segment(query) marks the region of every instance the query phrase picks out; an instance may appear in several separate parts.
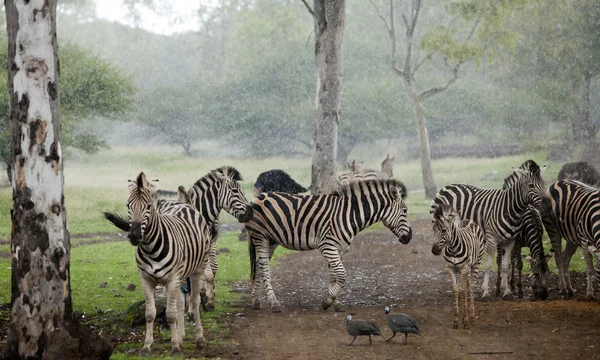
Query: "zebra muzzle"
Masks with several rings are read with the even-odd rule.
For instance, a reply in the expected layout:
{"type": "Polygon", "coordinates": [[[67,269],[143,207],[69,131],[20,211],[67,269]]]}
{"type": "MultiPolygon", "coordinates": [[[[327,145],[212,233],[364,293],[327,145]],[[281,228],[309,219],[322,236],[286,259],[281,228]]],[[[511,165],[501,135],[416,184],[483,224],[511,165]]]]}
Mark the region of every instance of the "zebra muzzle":
{"type": "Polygon", "coordinates": [[[244,223],[249,221],[252,219],[253,215],[253,209],[249,204],[248,206],[247,204],[245,213],[239,216],[238,220],[240,223],[244,223]]]}
{"type": "Polygon", "coordinates": [[[130,231],[129,232],[128,237],[132,245],[137,246],[142,238],[141,225],[140,223],[134,222],[135,223],[131,223],[130,231]]]}
{"type": "Polygon", "coordinates": [[[412,230],[410,227],[407,235],[403,235],[399,237],[399,241],[403,244],[408,244],[412,238],[412,230]]]}

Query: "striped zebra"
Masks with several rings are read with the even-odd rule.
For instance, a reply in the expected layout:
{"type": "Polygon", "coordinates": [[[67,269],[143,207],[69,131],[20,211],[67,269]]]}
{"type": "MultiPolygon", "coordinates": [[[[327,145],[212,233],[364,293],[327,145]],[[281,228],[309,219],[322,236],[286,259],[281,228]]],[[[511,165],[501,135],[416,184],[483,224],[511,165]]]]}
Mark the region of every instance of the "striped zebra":
{"type": "MultiPolygon", "coordinates": [[[[513,249],[510,256],[510,288],[514,291],[516,291],[519,298],[523,298],[522,283],[521,279],[523,264],[521,253],[523,247],[527,247],[530,251],[530,255],[526,257],[530,264],[531,270],[531,286],[534,299],[546,300],[548,296],[548,282],[549,272],[548,261],[553,255],[552,251],[545,255],[542,242],[544,229],[542,219],[538,210],[535,206],[529,205],[522,217],[521,228],[517,232],[513,249]],[[517,284],[515,289],[515,269],[518,276],[517,284]]],[[[500,296],[502,247],[500,246],[497,252],[497,264],[498,274],[496,284],[496,296],[500,296]]],[[[513,173],[504,180],[503,188],[504,190],[516,183],[518,179],[517,173],[513,173]]]]}
{"type": "Polygon", "coordinates": [[[315,195],[298,195],[282,193],[262,193],[252,201],[254,216],[246,225],[249,235],[249,248],[253,286],[253,302],[255,309],[260,309],[260,297],[257,291],[258,283],[257,274],[261,275],[269,303],[273,312],[281,312],[281,307],[271,287],[269,260],[278,245],[293,250],[305,251],[318,249],[328,262],[330,279],[328,293],[322,303],[324,311],[332,305],[336,311],[343,311],[343,307],[337,297],[346,280],[346,271],[340,257],[340,251],[351,243],[356,234],[371,225],[380,221],[396,235],[401,243],[407,244],[412,236],[412,231],[408,223],[405,204],[406,188],[403,183],[393,180],[375,180],[351,183],[338,189],[333,194],[315,195]]]}
{"type": "MultiPolygon", "coordinates": [[[[195,182],[193,186],[186,192],[183,187],[179,187],[179,193],[183,192],[186,194],[178,196],[180,200],[192,205],[195,209],[199,211],[204,219],[211,226],[210,259],[210,267],[213,274],[212,278],[216,277],[218,266],[216,254],[216,246],[219,230],[219,215],[222,209],[232,215],[241,223],[247,222],[252,218],[253,210],[239,182],[243,180],[241,173],[233,167],[227,166],[223,166],[210,172],[195,182]]],[[[204,308],[208,311],[214,310],[214,296],[209,296],[203,303],[204,308]]],[[[214,283],[209,288],[215,289],[214,283]]]]}
{"type": "Polygon", "coordinates": [[[396,157],[392,157],[388,154],[381,164],[382,169],[381,171],[366,169],[368,170],[356,171],[355,170],[358,166],[354,164],[349,171],[342,174],[338,176],[338,181],[340,185],[345,185],[351,182],[356,181],[374,180],[381,179],[389,179],[393,178],[393,162],[396,157]]]}
{"type": "MultiPolygon", "coordinates": [[[[170,202],[159,211],[157,198],[158,180],[148,181],[142,171],[136,181],[128,180],[129,199],[127,203],[130,225],[128,237],[132,245],[137,246],[136,261],[146,302],[146,335],[144,345],[141,351],[142,355],[148,355],[153,341],[153,324],[156,316],[155,297],[154,299],[156,285],[163,285],[167,291],[167,305],[166,314],[172,330],[172,354],[182,351],[185,332],[184,322],[183,295],[180,290],[180,284],[186,277],[190,277],[192,284],[199,284],[207,267],[210,243],[210,227],[197,210],[187,204],[170,202]]],[[[201,350],[206,344],[199,315],[199,286],[193,286],[191,299],[196,325],[196,346],[201,350]]]]}
{"type": "MultiPolygon", "coordinates": [[[[203,308],[208,311],[214,310],[214,294],[215,286],[214,281],[218,268],[216,257],[216,245],[219,229],[218,217],[222,208],[241,222],[247,222],[252,216],[252,209],[239,183],[243,180],[241,174],[233,167],[225,166],[211,171],[197,181],[187,192],[182,185],[178,190],[179,202],[168,200],[158,200],[159,211],[167,211],[169,207],[184,202],[192,205],[200,214],[211,229],[210,244],[210,266],[204,278],[207,282],[202,284],[201,292],[203,308]]],[[[130,231],[129,221],[115,214],[104,212],[105,217],[123,231],[130,231]]]]}
{"type": "Polygon", "coordinates": [[[448,205],[443,204],[436,208],[432,216],[434,220],[433,229],[438,241],[433,244],[432,253],[437,256],[443,253],[452,286],[453,308],[453,328],[458,329],[459,305],[459,297],[462,298],[462,319],[463,327],[467,329],[474,323],[475,315],[474,294],[476,286],[478,270],[483,256],[485,245],[485,234],[481,227],[471,220],[460,220],[459,214],[448,205]]]}
{"type": "Polygon", "coordinates": [[[586,264],[587,282],[586,298],[593,298],[593,279],[594,275],[593,254],[597,257],[595,270],[597,281],[600,281],[600,191],[583,183],[573,180],[559,180],[551,185],[547,191],[542,212],[544,225],[549,236],[555,253],[555,259],[559,275],[559,294],[563,296],[574,296],[574,291],[571,285],[569,269],[571,259],[578,247],[582,247],[586,264]],[[561,242],[563,237],[566,241],[564,253],[561,242]]]}
{"type": "Polygon", "coordinates": [[[468,219],[474,221],[483,228],[486,235],[486,257],[482,299],[490,298],[489,287],[489,276],[491,272],[494,252],[499,244],[504,250],[502,261],[502,286],[504,290],[503,297],[512,297],[512,292],[508,285],[507,277],[509,268],[509,261],[515,238],[520,230],[522,218],[530,203],[539,208],[544,194],[544,181],[541,176],[545,169],[545,165],[541,168],[532,160],[528,160],[519,167],[514,169],[516,182],[505,189],[482,189],[471,185],[459,184],[447,185],[438,192],[431,205],[430,214],[434,213],[441,204],[448,204],[458,211],[462,219],[468,219]]]}
{"type": "MultiPolygon", "coordinates": [[[[510,284],[510,288],[517,293],[518,298],[523,298],[522,281],[523,257],[521,254],[522,247],[526,247],[530,249],[530,254],[524,257],[529,261],[531,268],[531,286],[534,299],[546,300],[548,296],[548,282],[549,272],[548,261],[553,256],[554,250],[552,249],[546,254],[544,254],[543,243],[542,238],[544,229],[542,219],[538,210],[534,207],[530,205],[528,209],[523,215],[521,228],[515,240],[515,244],[511,253],[510,284]],[[515,285],[515,271],[517,279],[515,285]]],[[[497,254],[498,276],[496,286],[496,296],[500,296],[500,276],[502,247],[499,247],[497,254]]]]}

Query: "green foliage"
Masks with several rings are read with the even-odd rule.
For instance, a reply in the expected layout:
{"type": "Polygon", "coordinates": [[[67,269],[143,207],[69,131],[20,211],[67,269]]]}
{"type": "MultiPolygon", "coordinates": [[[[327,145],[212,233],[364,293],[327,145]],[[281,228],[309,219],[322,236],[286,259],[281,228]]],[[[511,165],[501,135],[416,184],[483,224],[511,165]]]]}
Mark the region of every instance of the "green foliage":
{"type": "MultiPolygon", "coordinates": [[[[93,124],[85,121],[96,117],[115,118],[124,115],[129,108],[132,100],[133,88],[130,78],[118,71],[110,64],[70,43],[62,43],[59,49],[59,55],[61,62],[60,94],[61,100],[61,118],[63,147],[69,146],[78,148],[88,152],[95,152],[106,146],[103,139],[99,138],[93,130],[93,124]]],[[[10,162],[10,143],[8,91],[6,82],[0,82],[0,160],[7,164],[10,162]]],[[[0,63],[5,79],[7,76],[7,38],[0,38],[0,49],[0,63]]]]}

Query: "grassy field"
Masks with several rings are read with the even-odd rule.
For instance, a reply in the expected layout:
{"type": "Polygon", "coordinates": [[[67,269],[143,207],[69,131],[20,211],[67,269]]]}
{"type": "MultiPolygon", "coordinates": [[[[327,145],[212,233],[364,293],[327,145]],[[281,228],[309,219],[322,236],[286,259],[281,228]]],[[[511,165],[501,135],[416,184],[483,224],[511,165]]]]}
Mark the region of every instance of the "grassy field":
{"type": "MultiPolygon", "coordinates": [[[[145,148],[116,148],[85,157],[76,154],[66,160],[65,169],[65,199],[70,233],[75,235],[102,232],[112,232],[116,229],[102,217],[101,211],[117,211],[124,212],[127,198],[126,181],[135,178],[142,170],[151,178],[158,178],[162,189],[174,190],[180,185],[188,187],[211,170],[226,165],[234,166],[239,169],[245,179],[243,187],[251,199],[252,186],[260,173],[267,170],[278,168],[288,172],[296,181],[305,186],[310,184],[310,159],[287,159],[283,158],[255,159],[202,159],[185,157],[179,150],[165,147],[152,149],[152,153],[145,148]]],[[[500,188],[504,178],[511,173],[511,168],[516,167],[529,158],[535,159],[539,163],[548,163],[548,169],[544,175],[548,183],[554,180],[563,164],[546,162],[542,155],[529,155],[483,159],[446,159],[434,161],[433,166],[436,182],[439,187],[451,183],[468,183],[481,187],[500,188]]],[[[421,175],[419,161],[395,164],[394,174],[396,178],[404,182],[410,191],[407,203],[410,214],[417,216],[428,214],[430,201],[425,199],[421,187],[421,175]]],[[[9,238],[11,229],[10,212],[12,205],[12,190],[6,186],[0,189],[0,240],[9,238]]],[[[362,168],[379,168],[380,159],[372,159],[362,164],[362,168]]],[[[234,218],[225,213],[221,220],[225,222],[235,222],[234,218]]],[[[5,178],[0,178],[0,183],[8,185],[5,178]]]]}
{"type": "MultiPolygon", "coordinates": [[[[180,151],[170,148],[156,148],[151,151],[141,148],[114,148],[93,156],[83,157],[75,154],[67,160],[65,167],[65,198],[72,245],[103,240],[101,233],[116,232],[115,228],[103,218],[101,211],[124,212],[127,196],[126,181],[135,177],[142,169],[150,178],[160,178],[161,188],[175,190],[179,184],[188,187],[211,170],[228,164],[237,167],[245,178],[243,185],[250,199],[254,181],[261,172],[276,168],[283,169],[302,185],[308,186],[310,182],[310,159],[295,159],[273,158],[260,160],[252,159],[196,159],[183,156],[180,151]]],[[[135,247],[124,241],[73,247],[71,255],[71,281],[74,309],[95,320],[111,318],[143,298],[134,258],[135,247]],[[133,292],[125,288],[131,283],[137,286],[133,292]],[[108,287],[99,288],[104,281],[108,287]]],[[[549,165],[544,177],[548,183],[552,182],[563,164],[548,162],[541,156],[535,155],[507,157],[491,159],[446,159],[433,162],[436,184],[440,186],[450,183],[470,183],[481,187],[500,188],[504,178],[511,173],[511,168],[516,167],[529,158],[549,165]]],[[[249,279],[247,245],[238,241],[236,232],[222,234],[217,247],[227,247],[231,252],[218,255],[220,268],[217,280],[217,311],[204,317],[203,322],[206,331],[215,334],[224,333],[223,314],[238,311],[240,295],[229,290],[228,283],[249,279]]],[[[425,199],[422,187],[419,161],[395,164],[395,177],[405,183],[410,191],[407,200],[409,215],[412,219],[428,215],[430,200],[425,199]]],[[[12,190],[6,186],[0,189],[0,253],[10,254],[9,238],[11,226],[12,190]]],[[[0,303],[10,302],[10,259],[0,257],[0,290],[0,303]]],[[[120,345],[113,359],[131,358],[127,353],[130,348],[139,349],[142,343],[120,345]]],[[[165,358],[171,345],[155,343],[156,358],[165,358]]],[[[585,267],[579,253],[574,256],[572,268],[582,272],[585,267]]],[[[363,162],[362,168],[378,168],[381,158],[363,162]]],[[[224,214],[222,222],[235,222],[234,217],[224,214]]],[[[189,328],[187,343],[191,344],[191,332],[189,328]]],[[[277,256],[287,253],[278,249],[277,256]]],[[[6,179],[0,178],[0,184],[6,184],[6,179]]],[[[382,228],[380,223],[370,229],[382,228]]],[[[547,237],[544,245],[549,248],[547,237]]],[[[550,265],[555,272],[553,260],[550,265]]]]}

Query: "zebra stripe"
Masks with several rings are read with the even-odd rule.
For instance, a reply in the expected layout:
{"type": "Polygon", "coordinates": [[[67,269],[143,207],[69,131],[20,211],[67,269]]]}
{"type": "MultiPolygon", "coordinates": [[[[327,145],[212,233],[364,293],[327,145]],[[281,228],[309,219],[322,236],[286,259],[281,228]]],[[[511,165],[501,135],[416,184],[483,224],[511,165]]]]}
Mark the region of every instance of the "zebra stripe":
{"type": "MultiPolygon", "coordinates": [[[[137,245],[136,260],[146,301],[146,336],[142,354],[149,354],[153,339],[153,324],[156,314],[154,295],[156,284],[164,285],[167,290],[167,318],[172,328],[172,353],[183,350],[184,325],[183,297],[180,291],[180,282],[189,276],[193,284],[199,284],[206,268],[210,243],[210,228],[197,211],[187,204],[172,202],[162,202],[159,209],[157,198],[158,180],[148,182],[142,171],[135,181],[129,181],[128,188],[130,193],[127,205],[130,219],[129,239],[132,244],[137,245]]],[[[195,305],[194,317],[196,321],[196,344],[200,349],[206,345],[199,315],[199,286],[192,286],[191,306],[195,305]]]]}
{"type": "MultiPolygon", "coordinates": [[[[212,270],[212,276],[207,278],[214,279],[218,270],[218,264],[216,254],[216,247],[219,231],[219,215],[222,209],[226,211],[233,216],[240,222],[246,222],[252,217],[253,211],[251,206],[245,195],[243,190],[239,182],[244,180],[238,170],[229,166],[224,166],[217,169],[213,170],[203,177],[196,181],[194,185],[186,192],[184,187],[179,187],[179,200],[192,205],[196,210],[200,212],[203,218],[207,223],[211,230],[209,256],[210,269],[212,270]]],[[[207,288],[203,285],[202,294],[206,294],[206,301],[203,300],[203,306],[205,310],[210,311],[214,310],[214,289],[214,282],[207,284],[207,288]]]]}
{"type": "Polygon", "coordinates": [[[561,295],[573,296],[574,291],[571,285],[569,270],[570,261],[577,247],[582,247],[586,262],[587,284],[587,297],[593,297],[593,254],[597,258],[595,270],[597,281],[600,281],[600,191],[585,184],[574,180],[559,180],[551,185],[546,194],[548,198],[545,202],[543,221],[555,252],[557,266],[559,274],[559,286],[561,295]],[[561,241],[563,237],[567,242],[563,253],[561,241]]]}
{"type": "Polygon", "coordinates": [[[544,192],[544,182],[541,176],[546,166],[540,167],[532,160],[528,160],[515,170],[516,182],[504,190],[498,189],[482,189],[471,185],[459,184],[447,185],[438,192],[431,205],[430,214],[434,213],[441,204],[447,204],[458,211],[462,219],[469,219],[481,226],[486,234],[486,251],[485,272],[482,298],[490,297],[489,290],[489,278],[492,268],[492,259],[497,246],[501,245],[505,252],[502,261],[502,286],[505,297],[512,296],[511,290],[508,286],[507,278],[509,266],[509,258],[514,244],[514,240],[521,228],[521,219],[529,204],[540,206],[544,192]]]}
{"type": "Polygon", "coordinates": [[[448,205],[443,204],[431,215],[435,219],[433,229],[438,241],[432,245],[432,253],[439,256],[443,250],[443,255],[452,286],[453,304],[453,328],[458,328],[459,306],[459,297],[462,297],[462,321],[464,328],[469,328],[475,318],[474,294],[479,266],[483,256],[485,245],[485,234],[481,227],[471,220],[460,220],[459,214],[448,205]]]}
{"type": "Polygon", "coordinates": [[[342,306],[337,297],[346,280],[346,272],[340,257],[340,251],[349,245],[357,233],[374,223],[380,221],[394,233],[403,244],[407,244],[413,235],[407,219],[406,206],[403,199],[406,195],[406,188],[403,183],[395,180],[378,180],[352,183],[340,188],[333,194],[321,195],[298,195],[282,193],[263,193],[253,200],[254,217],[245,225],[248,228],[252,277],[254,281],[253,287],[254,307],[260,309],[260,300],[257,290],[258,282],[255,274],[260,273],[271,308],[275,312],[280,311],[280,306],[271,287],[269,260],[276,247],[280,245],[293,250],[305,251],[318,249],[327,260],[329,265],[330,287],[322,305],[325,310],[333,304],[336,311],[342,311],[342,306]]]}
{"type": "MultiPolygon", "coordinates": [[[[523,298],[522,283],[521,278],[523,265],[521,251],[523,247],[527,247],[530,251],[529,260],[531,268],[531,286],[534,299],[545,300],[548,296],[548,284],[549,270],[547,262],[550,257],[552,257],[552,253],[544,254],[543,243],[543,232],[544,230],[541,215],[536,207],[529,205],[522,217],[521,228],[517,231],[517,235],[515,239],[515,244],[510,257],[511,268],[510,273],[510,286],[513,291],[516,291],[519,298],[523,298]],[[515,269],[517,271],[518,279],[515,289],[515,269]]],[[[498,274],[496,285],[496,296],[500,295],[501,266],[502,248],[499,247],[497,253],[498,274]]],[[[504,180],[503,190],[507,189],[518,181],[519,176],[519,172],[514,172],[504,180]]],[[[522,166],[521,169],[525,170],[522,166]]]]}

